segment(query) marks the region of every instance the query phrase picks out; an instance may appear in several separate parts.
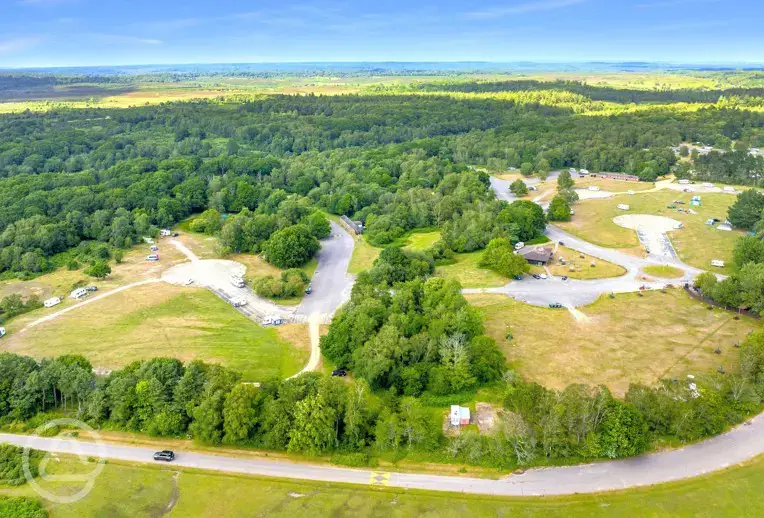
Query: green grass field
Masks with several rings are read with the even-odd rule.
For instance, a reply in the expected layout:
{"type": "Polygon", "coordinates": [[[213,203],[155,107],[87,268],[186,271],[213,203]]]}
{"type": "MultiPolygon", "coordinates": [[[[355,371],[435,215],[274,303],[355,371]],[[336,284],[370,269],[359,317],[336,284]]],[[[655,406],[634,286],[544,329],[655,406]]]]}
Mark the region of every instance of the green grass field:
{"type": "Polygon", "coordinates": [[[704,224],[707,219],[714,217],[724,220],[727,216],[727,209],[736,199],[733,195],[714,193],[700,194],[702,203],[701,207],[692,207],[698,214],[679,213],[676,209],[667,209],[676,200],[685,201],[684,205],[676,205],[680,208],[690,208],[689,203],[691,197],[698,193],[686,193],[670,190],[583,201],[575,205],[576,213],[571,222],[559,223],[560,228],[597,245],[613,248],[629,249],[636,252],[641,250],[635,231],[618,226],[612,222],[613,218],[624,213],[616,208],[618,204],[627,202],[630,206],[629,214],[647,214],[664,216],[683,222],[684,228],[670,233],[669,236],[681,259],[685,262],[698,268],[711,269],[711,259],[720,259],[728,263],[727,267],[713,270],[719,273],[731,273],[731,261],[735,240],[743,234],[739,231],[725,232],[704,224]]]}
{"type": "Polygon", "coordinates": [[[277,329],[264,329],[235,310],[228,304],[206,290],[194,288],[182,288],[159,283],[124,291],[70,312],[20,334],[13,328],[2,344],[2,349],[38,358],[51,357],[71,353],[83,354],[95,367],[114,369],[136,360],[164,356],[174,357],[186,361],[197,359],[220,363],[241,372],[247,380],[261,380],[273,375],[290,375],[298,371],[308,359],[310,349],[303,343],[295,347],[279,334],[288,332],[288,326],[277,329]]]}
{"type": "Polygon", "coordinates": [[[684,275],[684,271],[678,268],[668,265],[657,265],[653,266],[648,266],[643,268],[643,272],[654,277],[667,278],[669,279],[682,277],[684,275]]]}
{"type": "Polygon", "coordinates": [[[662,378],[707,372],[722,364],[727,372],[737,369],[738,351],[733,346],[759,325],[758,321],[745,317],[735,321],[733,313],[720,310],[709,311],[705,305],[692,299],[681,290],[675,289],[666,293],[618,294],[614,300],[604,296],[591,305],[579,309],[587,318],[578,320],[566,310],[550,309],[528,305],[502,295],[467,295],[468,300],[484,314],[487,334],[495,339],[514,368],[524,377],[559,390],[572,383],[605,384],[616,394],[624,394],[630,382],[638,382],[650,385],[662,378]],[[514,335],[512,341],[505,338],[508,330],[514,335]],[[721,349],[721,356],[713,353],[717,347],[721,349]]]}
{"type": "Polygon", "coordinates": [[[482,256],[483,250],[469,253],[455,254],[455,263],[437,267],[434,275],[459,281],[464,288],[478,288],[497,287],[505,285],[509,280],[501,275],[490,270],[479,267],[478,264],[482,256]]]}
{"type": "Polygon", "coordinates": [[[410,234],[407,239],[404,248],[420,251],[423,251],[429,248],[441,239],[441,232],[436,230],[437,231],[422,232],[418,232],[410,234]]]}
{"type": "MultiPolygon", "coordinates": [[[[377,486],[358,486],[221,474],[188,470],[175,470],[170,466],[139,466],[110,461],[96,480],[93,490],[83,499],[73,504],[44,503],[53,518],[92,518],[111,517],[152,518],[164,516],[190,518],[231,518],[245,516],[291,517],[314,516],[357,517],[361,516],[408,517],[452,517],[456,518],[489,516],[558,517],[724,517],[761,516],[764,512],[764,458],[760,457],[743,465],[697,478],[649,487],[602,494],[555,497],[535,497],[507,498],[407,490],[377,486]]],[[[49,471],[56,474],[88,473],[93,469],[93,464],[83,465],[65,456],[60,462],[49,463],[49,471]]],[[[41,482],[45,489],[61,494],[77,491],[82,487],[70,481],[41,482]]],[[[17,488],[0,488],[0,494],[21,495],[37,498],[29,486],[17,488]]]]}

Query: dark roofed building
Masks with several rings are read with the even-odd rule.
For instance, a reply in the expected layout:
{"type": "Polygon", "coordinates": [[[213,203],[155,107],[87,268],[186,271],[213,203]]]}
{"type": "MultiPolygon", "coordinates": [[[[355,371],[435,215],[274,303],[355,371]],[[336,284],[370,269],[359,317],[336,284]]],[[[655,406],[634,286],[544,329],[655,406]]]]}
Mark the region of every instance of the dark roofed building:
{"type": "Polygon", "coordinates": [[[546,247],[524,247],[517,252],[524,257],[528,263],[536,265],[547,265],[551,259],[553,252],[552,248],[546,247]]]}
{"type": "Polygon", "coordinates": [[[359,235],[363,233],[363,224],[359,221],[354,221],[350,220],[347,216],[343,215],[339,218],[343,224],[347,229],[356,234],[359,235]]]}

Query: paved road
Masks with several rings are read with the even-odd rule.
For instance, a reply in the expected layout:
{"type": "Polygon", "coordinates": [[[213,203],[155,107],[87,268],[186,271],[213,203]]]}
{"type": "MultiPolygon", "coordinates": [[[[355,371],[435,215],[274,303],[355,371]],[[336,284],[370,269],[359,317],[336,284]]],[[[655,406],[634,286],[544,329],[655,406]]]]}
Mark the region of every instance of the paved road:
{"type": "Polygon", "coordinates": [[[353,276],[347,273],[354,247],[354,240],[346,230],[336,223],[331,222],[331,236],[321,241],[321,249],[317,255],[318,265],[311,282],[313,292],[305,297],[297,310],[296,315],[309,319],[314,314],[320,315],[322,321],[327,322],[339,307],[349,300],[350,294],[354,280],[353,276]]]}
{"type": "MultiPolygon", "coordinates": [[[[545,234],[554,242],[564,242],[565,246],[592,256],[624,267],[627,272],[622,276],[608,279],[580,280],[571,279],[564,281],[559,277],[551,277],[546,280],[538,280],[528,277],[519,281],[513,281],[502,287],[463,290],[465,294],[484,293],[493,293],[504,294],[529,304],[545,306],[551,303],[560,303],[569,307],[583,306],[592,303],[602,294],[636,292],[643,286],[653,289],[663,288],[667,282],[680,285],[690,281],[704,271],[681,262],[675,253],[666,255],[659,250],[645,257],[640,257],[590,243],[574,236],[553,225],[548,225],[545,234]],[[639,278],[644,275],[641,269],[651,265],[672,265],[684,271],[683,277],[667,281],[646,281],[639,278]]],[[[508,192],[509,182],[491,176],[491,186],[498,198],[511,202],[518,198],[508,192]]],[[[534,178],[526,181],[533,182],[534,178]]]]}
{"type": "MultiPolygon", "coordinates": [[[[255,459],[245,459],[189,452],[176,452],[176,460],[172,465],[215,471],[242,473],[263,476],[369,485],[385,485],[393,487],[507,496],[561,495],[580,493],[591,493],[657,484],[697,476],[740,463],[764,453],[764,415],[759,415],[747,425],[742,425],[725,434],[685,448],[622,460],[575,466],[531,469],[522,474],[515,474],[496,480],[408,473],[388,473],[383,476],[378,472],[337,467],[255,459]]],[[[136,462],[152,462],[152,449],[106,444],[101,446],[88,442],[0,433],[0,441],[41,450],[65,454],[74,454],[136,462]]]]}

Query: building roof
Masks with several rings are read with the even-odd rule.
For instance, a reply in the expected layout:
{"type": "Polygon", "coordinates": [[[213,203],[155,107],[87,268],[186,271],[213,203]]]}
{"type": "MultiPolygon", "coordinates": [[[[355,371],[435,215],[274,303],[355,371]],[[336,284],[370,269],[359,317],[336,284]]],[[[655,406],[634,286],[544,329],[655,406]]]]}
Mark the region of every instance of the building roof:
{"type": "Polygon", "coordinates": [[[553,252],[552,248],[546,247],[524,247],[517,252],[524,257],[529,261],[544,262],[544,263],[548,262],[551,258],[553,252]]]}

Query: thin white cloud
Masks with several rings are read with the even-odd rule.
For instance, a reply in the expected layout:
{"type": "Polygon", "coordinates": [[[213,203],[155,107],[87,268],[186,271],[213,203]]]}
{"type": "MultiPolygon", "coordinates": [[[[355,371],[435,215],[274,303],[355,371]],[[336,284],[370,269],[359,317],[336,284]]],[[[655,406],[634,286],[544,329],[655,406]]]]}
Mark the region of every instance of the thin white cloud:
{"type": "Polygon", "coordinates": [[[464,18],[475,19],[490,19],[536,12],[550,11],[581,4],[589,0],[541,0],[539,1],[522,3],[504,6],[498,6],[486,9],[464,13],[464,18]]]}
{"type": "Polygon", "coordinates": [[[38,45],[42,41],[41,38],[34,36],[27,36],[25,37],[20,37],[4,40],[0,40],[0,55],[7,55],[25,51],[38,45]]]}
{"type": "Polygon", "coordinates": [[[110,42],[119,43],[137,44],[148,45],[160,45],[164,43],[163,41],[159,39],[138,37],[134,36],[114,34],[91,34],[94,38],[100,41],[108,43],[110,42]]]}
{"type": "Polygon", "coordinates": [[[726,26],[730,24],[730,21],[720,20],[710,21],[693,21],[672,23],[647,27],[647,30],[652,31],[676,31],[701,29],[726,26]]]}

